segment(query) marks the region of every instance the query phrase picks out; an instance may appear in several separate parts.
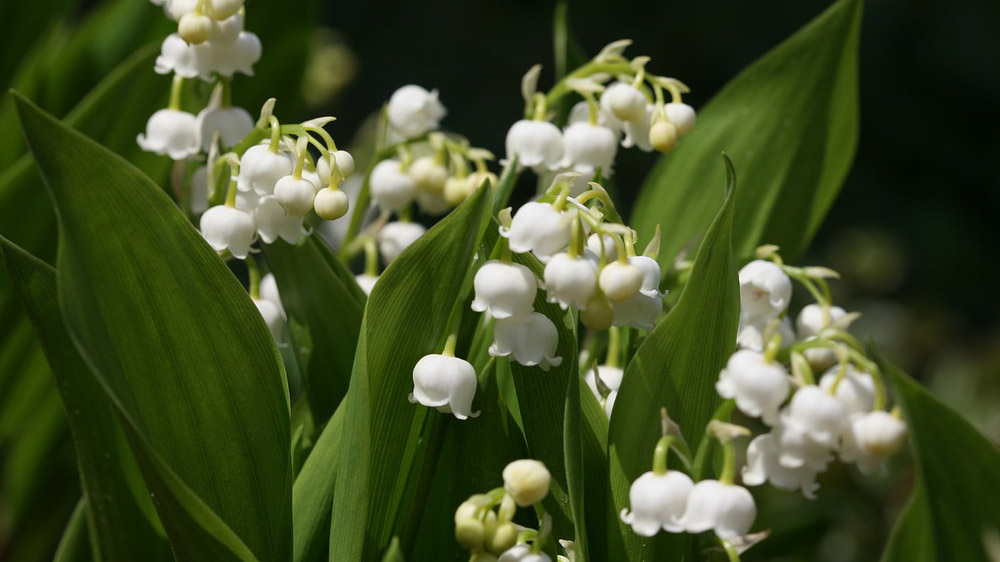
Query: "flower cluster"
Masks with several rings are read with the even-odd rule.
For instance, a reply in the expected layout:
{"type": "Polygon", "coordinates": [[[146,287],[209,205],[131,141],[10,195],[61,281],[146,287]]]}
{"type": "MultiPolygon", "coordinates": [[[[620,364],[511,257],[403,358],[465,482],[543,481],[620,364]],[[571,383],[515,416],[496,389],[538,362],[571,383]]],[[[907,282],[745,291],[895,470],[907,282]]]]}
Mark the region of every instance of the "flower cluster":
{"type": "MultiPolygon", "coordinates": [[[[542,501],[548,494],[552,476],[542,462],[530,459],[515,460],[507,465],[502,473],[504,486],[483,494],[474,495],[460,505],[455,513],[455,535],[458,542],[472,553],[469,561],[486,562],[551,562],[551,557],[542,550],[551,542],[552,520],[542,506],[542,501]],[[539,515],[539,530],[527,528],[512,522],[518,507],[533,507],[539,515]]],[[[573,544],[569,541],[559,541],[569,556],[573,555],[573,544]]],[[[570,559],[559,555],[560,560],[570,559]]]]}
{"type": "Polygon", "coordinates": [[[598,173],[605,178],[612,177],[614,161],[619,145],[626,148],[636,146],[645,151],[670,152],[680,137],[692,130],[696,117],[694,109],[682,101],[682,94],[688,91],[687,87],[676,79],[648,74],[645,69],[650,57],[625,58],[622,53],[632,41],[624,40],[611,43],[591,61],[564,78],[547,95],[536,91],[541,66],[534,66],[522,80],[522,92],[525,102],[525,118],[513,124],[506,136],[507,159],[517,158],[518,164],[541,174],[574,171],[581,178],[574,182],[571,194],[575,195],[587,189],[587,181],[598,173]],[[570,93],[577,93],[584,99],[571,108],[566,126],[561,129],[551,121],[550,107],[570,93]]]}
{"type": "Polygon", "coordinates": [[[750,262],[740,272],[741,298],[741,327],[737,350],[721,373],[716,387],[721,397],[734,399],[737,408],[747,416],[760,418],[771,430],[751,440],[742,479],[750,486],[768,482],[781,489],[800,489],[808,497],[813,497],[818,487],[815,481],[818,474],[826,469],[835,452],[844,462],[856,462],[863,471],[873,470],[905,444],[906,427],[897,414],[885,411],[886,399],[879,367],[866,358],[861,347],[846,329],[856,316],[832,304],[826,279],[837,275],[828,269],[815,267],[797,268],[784,265],[773,247],[763,247],[759,253],[764,258],[750,262]],[[798,315],[794,332],[786,315],[792,292],[792,278],[803,284],[818,302],[804,307],[798,315]],[[813,373],[821,373],[817,381],[813,373]]]}

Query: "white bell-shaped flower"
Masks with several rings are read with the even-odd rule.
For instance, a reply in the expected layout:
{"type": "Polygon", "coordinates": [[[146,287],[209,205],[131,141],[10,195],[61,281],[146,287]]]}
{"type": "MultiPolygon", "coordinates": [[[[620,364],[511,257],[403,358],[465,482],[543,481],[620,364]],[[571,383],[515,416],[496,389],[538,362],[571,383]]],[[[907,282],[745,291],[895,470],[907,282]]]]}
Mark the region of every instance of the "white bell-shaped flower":
{"type": "Polygon", "coordinates": [[[737,407],[748,416],[759,417],[768,425],[772,425],[778,421],[780,407],[787,397],[789,389],[788,373],[780,363],[772,361],[768,362],[762,354],[751,350],[739,350],[730,357],[716,384],[716,389],[720,396],[727,399],[735,399],[737,407]]]}
{"type": "MultiPolygon", "coordinates": [[[[875,401],[875,386],[873,378],[870,374],[856,370],[853,365],[848,365],[844,376],[837,385],[834,395],[844,406],[848,415],[863,412],[868,412],[873,409],[875,401]]],[[[818,383],[821,389],[829,392],[837,380],[840,367],[836,365],[823,375],[818,383]]]]}
{"type": "MultiPolygon", "coordinates": [[[[337,150],[331,154],[343,179],[350,177],[354,172],[355,168],[355,162],[353,156],[348,152],[344,150],[337,150]]],[[[328,158],[321,158],[317,160],[316,168],[320,181],[324,187],[328,186],[331,181],[331,166],[328,158]]]]}
{"type": "Polygon", "coordinates": [[[174,74],[186,78],[197,78],[208,79],[214,67],[215,49],[209,42],[193,45],[189,44],[176,33],[166,37],[161,46],[161,53],[157,58],[154,65],[154,71],[159,74],[174,74]]]}
{"type": "Polygon", "coordinates": [[[380,162],[373,168],[369,179],[371,196],[375,203],[385,210],[390,211],[398,211],[410,203],[416,194],[417,186],[413,178],[401,170],[401,164],[398,160],[388,159],[380,162]]]}
{"type": "Polygon", "coordinates": [[[277,181],[274,188],[274,197],[290,215],[301,217],[313,209],[316,190],[312,182],[303,178],[297,178],[293,175],[287,175],[277,181]]]}
{"type": "Polygon", "coordinates": [[[607,397],[605,401],[605,412],[608,419],[610,420],[612,416],[614,405],[616,401],[618,393],[618,390],[612,390],[607,397]]]}
{"type": "Polygon", "coordinates": [[[661,296],[651,297],[640,292],[621,301],[612,303],[614,314],[612,325],[620,327],[628,327],[652,332],[656,321],[662,311],[663,305],[661,296]]]}
{"type": "Polygon", "coordinates": [[[618,146],[618,135],[611,129],[597,125],[593,125],[588,122],[578,122],[568,126],[563,133],[564,151],[564,165],[571,167],[585,177],[591,176],[600,168],[604,176],[610,176],[613,172],[612,167],[618,146]]]}
{"type": "Polygon", "coordinates": [[[642,284],[639,290],[641,294],[650,297],[662,298],[665,295],[659,291],[659,286],[661,275],[660,266],[656,260],[647,256],[639,255],[628,258],[629,263],[633,266],[639,269],[642,274],[643,278],[642,284]]]}
{"type": "Polygon", "coordinates": [[[686,104],[677,102],[678,103],[667,103],[664,108],[667,118],[676,128],[678,135],[684,135],[690,131],[694,126],[696,119],[696,112],[692,107],[686,104]]]}
{"type": "Polygon", "coordinates": [[[752,496],[749,491],[740,486],[726,484],[716,480],[703,480],[696,483],[690,491],[685,512],[680,522],[684,529],[692,533],[697,533],[712,530],[721,538],[726,539],[744,535],[748,532],[756,517],[756,507],[752,496]]]}
{"type": "Polygon", "coordinates": [[[153,3],[157,5],[162,5],[167,17],[175,21],[179,21],[183,16],[196,10],[199,0],[154,0],[153,3]]]}
{"type": "Polygon", "coordinates": [[[907,429],[904,422],[886,411],[872,411],[868,412],[856,413],[850,417],[849,428],[844,432],[840,450],[840,457],[846,462],[857,462],[862,471],[869,472],[881,466],[885,459],[901,450],[905,444],[907,437],[907,429]]]}
{"type": "Polygon", "coordinates": [[[247,213],[238,209],[222,205],[209,208],[200,218],[200,230],[202,235],[212,248],[217,251],[227,250],[235,257],[239,259],[245,259],[254,240],[256,231],[252,217],[247,213]]]}
{"type": "Polygon", "coordinates": [[[629,148],[636,146],[647,153],[654,149],[650,139],[650,131],[654,110],[654,106],[648,103],[644,114],[639,118],[634,120],[624,121],[623,127],[626,134],[621,142],[622,147],[629,148]]]}
{"type": "Polygon", "coordinates": [[[679,533],[685,530],[679,520],[684,514],[688,501],[688,497],[694,486],[692,479],[682,472],[668,470],[664,474],[659,475],[651,471],[643,474],[632,483],[629,494],[631,512],[624,508],[620,515],[622,521],[631,526],[636,535],[651,537],[657,534],[661,528],[669,532],[679,533]]]}
{"type": "MultiPolygon", "coordinates": [[[[620,135],[623,128],[623,122],[602,105],[599,108],[597,116],[597,124],[612,130],[615,134],[616,138],[620,135]]],[[[590,122],[590,108],[588,102],[581,101],[573,106],[567,120],[567,124],[571,124],[581,122],[590,122]]]]}
{"type": "Polygon", "coordinates": [[[408,171],[410,175],[414,180],[418,188],[429,192],[440,193],[443,189],[448,176],[447,169],[432,156],[426,156],[415,159],[412,163],[408,171]]]}
{"type": "Polygon", "coordinates": [[[407,248],[426,232],[426,228],[418,223],[396,221],[385,224],[379,232],[377,236],[379,251],[383,259],[387,264],[393,262],[407,248]]]}
{"type": "Polygon", "coordinates": [[[826,391],[816,386],[805,386],[796,391],[786,409],[781,413],[780,424],[776,431],[780,443],[781,455],[779,462],[786,467],[794,468],[807,464],[818,469],[824,468],[828,458],[829,451],[836,446],[848,423],[847,411],[841,402],[826,391]]]}
{"type": "MultiPolygon", "coordinates": [[[[617,391],[620,387],[624,372],[621,368],[608,365],[599,365],[597,368],[599,378],[602,384],[611,391],[617,391]]],[[[584,375],[585,382],[599,401],[602,397],[594,373],[594,369],[587,369],[584,375]]]]}
{"type": "Polygon", "coordinates": [[[472,412],[472,403],[477,387],[477,381],[475,369],[468,361],[452,356],[437,354],[424,355],[413,368],[414,391],[409,398],[411,402],[435,408],[444,413],[449,413],[461,420],[478,416],[480,412],[472,412]]]}
{"type": "Polygon", "coordinates": [[[198,143],[203,151],[207,153],[211,146],[215,133],[219,133],[222,147],[227,148],[235,146],[254,129],[254,121],[248,112],[242,108],[235,107],[227,108],[204,108],[197,116],[198,143]]]}
{"type": "Polygon", "coordinates": [[[283,317],[284,315],[284,310],[277,284],[276,279],[273,273],[268,273],[262,277],[259,286],[260,298],[273,302],[282,312],[283,317]]]}
{"type": "Polygon", "coordinates": [[[807,464],[793,468],[783,466],[779,461],[781,453],[779,443],[773,434],[769,433],[757,436],[750,442],[746,455],[746,464],[742,470],[742,482],[748,486],[756,486],[768,482],[777,488],[785,490],[791,490],[800,489],[806,498],[813,499],[819,486],[815,481],[817,471],[807,464]]]}
{"type": "Polygon", "coordinates": [[[447,113],[445,107],[439,102],[437,90],[429,91],[417,85],[406,85],[396,90],[389,99],[387,111],[388,121],[394,132],[404,139],[409,139],[417,137],[438,128],[440,122],[447,113]]]}
{"type": "Polygon", "coordinates": [[[633,85],[622,82],[615,82],[608,86],[602,94],[600,99],[601,107],[611,113],[617,118],[623,121],[636,121],[645,117],[646,110],[648,101],[643,93],[633,85]]]}
{"type": "Polygon", "coordinates": [[[258,198],[257,203],[253,208],[252,215],[259,235],[263,242],[269,244],[280,238],[293,245],[298,243],[303,236],[303,217],[290,214],[274,196],[264,196],[258,198]]]}
{"type": "Polygon", "coordinates": [[[547,121],[519,120],[512,125],[507,134],[505,146],[508,159],[512,159],[516,153],[518,160],[518,166],[532,168],[536,173],[557,167],[563,156],[564,147],[562,134],[558,127],[547,121]]]}
{"type": "Polygon", "coordinates": [[[265,299],[253,299],[253,301],[264,320],[273,338],[279,343],[282,339],[285,320],[284,315],[280,308],[272,301],[265,299]]]}
{"type": "Polygon", "coordinates": [[[255,33],[243,31],[237,34],[237,40],[230,44],[212,44],[212,70],[227,78],[238,72],[248,76],[253,76],[253,65],[259,61],[262,53],[262,46],[259,38],[255,33]]]}
{"type": "Polygon", "coordinates": [[[644,281],[643,271],[630,263],[624,263],[617,260],[606,265],[600,272],[598,281],[600,288],[612,302],[620,302],[639,293],[644,281]]]}
{"type": "Polygon", "coordinates": [[[445,197],[443,191],[435,192],[430,192],[422,189],[418,189],[415,196],[415,201],[419,209],[425,214],[432,216],[440,216],[450,211],[453,207],[445,197]]]}
{"type": "Polygon", "coordinates": [[[535,553],[531,552],[530,547],[526,544],[517,544],[502,553],[498,558],[498,562],[551,562],[551,558],[543,552],[535,553]]]}
{"type": "Polygon", "coordinates": [[[379,276],[367,274],[360,274],[355,276],[356,281],[366,295],[370,295],[371,292],[378,280],[379,276]]]}
{"type": "MultiPolygon", "coordinates": [[[[797,336],[801,340],[807,340],[817,336],[822,331],[845,316],[847,311],[839,307],[831,306],[828,310],[828,314],[824,314],[823,306],[816,304],[810,304],[803,308],[797,318],[796,323],[797,336]]],[[[812,348],[804,350],[804,355],[814,370],[823,370],[833,366],[836,361],[836,354],[832,349],[822,348],[812,348]]]]}
{"type": "Polygon", "coordinates": [[[499,319],[525,316],[531,313],[537,290],[538,282],[531,270],[524,265],[492,259],[479,268],[474,278],[475,297],[470,307],[475,311],[484,312],[489,316],[499,319]]]}
{"type": "Polygon", "coordinates": [[[598,271],[596,265],[591,261],[582,257],[571,257],[566,253],[555,254],[546,265],[544,272],[545,287],[549,302],[558,302],[563,309],[573,306],[581,310],[586,308],[587,303],[596,292],[598,271]]]}
{"type": "Polygon", "coordinates": [[[175,160],[183,160],[198,152],[197,133],[197,120],[195,116],[183,111],[171,109],[162,109],[155,112],[149,119],[146,126],[146,133],[138,135],[137,142],[143,150],[169,156],[175,160]]]}
{"type": "Polygon", "coordinates": [[[541,501],[548,495],[551,482],[551,474],[542,462],[532,459],[521,459],[509,462],[502,472],[505,491],[512,497],[518,506],[526,507],[541,501]]]}
{"type": "MultiPolygon", "coordinates": [[[[737,344],[739,348],[762,352],[765,346],[764,335],[771,318],[753,318],[741,317],[741,321],[737,337],[737,344]]],[[[781,336],[782,348],[786,347],[795,341],[795,335],[790,321],[786,316],[776,329],[781,336]]]]}
{"type": "Polygon", "coordinates": [[[211,35],[209,41],[214,45],[232,45],[239,37],[240,32],[244,31],[244,19],[242,13],[237,13],[227,18],[221,19],[213,19],[213,23],[211,35]]]}
{"type": "Polygon", "coordinates": [[[534,252],[537,256],[546,257],[551,256],[563,250],[568,245],[571,235],[570,223],[566,221],[563,213],[547,203],[530,202],[521,206],[514,215],[509,228],[500,227],[500,234],[508,239],[510,250],[515,253],[534,252]]]}
{"type": "Polygon", "coordinates": [[[288,153],[271,151],[267,144],[261,144],[247,148],[240,161],[240,166],[237,183],[239,190],[244,191],[254,191],[260,195],[269,195],[273,193],[275,186],[279,179],[292,173],[294,164],[288,153]]]}
{"type": "Polygon", "coordinates": [[[531,312],[525,315],[497,320],[494,327],[494,342],[489,349],[489,353],[495,357],[512,356],[517,363],[526,366],[538,366],[544,370],[548,370],[550,366],[559,366],[563,359],[555,355],[558,343],[558,334],[555,325],[543,313],[531,312]]]}
{"type": "Polygon", "coordinates": [[[743,267],[739,272],[741,307],[741,315],[749,319],[765,318],[769,320],[778,316],[789,304],[792,292],[792,287],[790,279],[779,266],[769,261],[761,260],[754,260],[743,267]]]}

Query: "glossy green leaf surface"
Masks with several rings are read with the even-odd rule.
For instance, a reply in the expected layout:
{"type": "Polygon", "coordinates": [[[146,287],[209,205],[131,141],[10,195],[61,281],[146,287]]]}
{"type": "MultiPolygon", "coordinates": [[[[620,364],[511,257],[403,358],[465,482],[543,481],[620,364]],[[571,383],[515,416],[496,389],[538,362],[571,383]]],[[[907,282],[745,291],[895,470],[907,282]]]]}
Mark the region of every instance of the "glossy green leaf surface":
{"type": "Polygon", "coordinates": [[[92,530],[94,559],[100,561],[126,561],[141,558],[151,560],[172,560],[171,553],[154,516],[145,488],[136,493],[129,481],[138,477],[135,460],[128,448],[118,419],[104,389],[82,359],[63,323],[57,299],[56,273],[54,269],[1,238],[4,260],[18,296],[38,333],[67,413],[75,447],[86,507],[83,518],[92,530]]]}
{"type": "Polygon", "coordinates": [[[728,152],[740,173],[741,189],[737,195],[733,223],[733,242],[737,257],[748,258],[756,246],[766,243],[780,245],[785,259],[792,259],[804,251],[837,194],[852,163],[858,137],[858,48],[862,0],[841,0],[737,76],[700,110],[696,126],[650,173],[636,203],[632,224],[647,241],[659,223],[663,230],[660,263],[667,267],[683,249],[690,249],[701,238],[724,198],[714,187],[724,182],[724,174],[716,162],[720,151],[728,152]]]}
{"type": "MultiPolygon", "coordinates": [[[[919,384],[875,353],[876,360],[887,375],[908,426],[911,447],[917,468],[918,480],[915,497],[902,517],[894,534],[889,554],[902,554],[933,545],[934,560],[959,560],[973,562],[995,560],[988,553],[985,546],[988,541],[1000,542],[1000,507],[993,492],[1000,489],[1000,450],[958,413],[943,404],[919,384]]],[[[906,556],[888,556],[883,560],[912,560],[906,556]]]]}
{"type": "Polygon", "coordinates": [[[59,302],[68,331],[115,404],[150,491],[157,496],[155,503],[178,558],[200,552],[202,541],[217,541],[236,558],[246,559],[249,552],[261,560],[283,560],[291,555],[291,475],[287,389],[276,349],[265,324],[242,287],[162,190],[131,164],[53,118],[23,98],[17,98],[18,111],[26,139],[56,206],[61,228],[57,275],[59,302]]]}
{"type": "MultiPolygon", "coordinates": [[[[714,386],[720,370],[734,350],[739,312],[738,278],[731,239],[737,189],[732,163],[725,157],[728,178],[724,202],[701,244],[694,262],[691,276],[676,305],[645,339],[626,368],[610,422],[608,437],[611,487],[616,511],[628,506],[628,491],[632,481],[651,468],[653,449],[661,434],[660,409],[666,407],[671,418],[679,424],[687,441],[693,447],[697,443],[720,400],[714,386]]],[[[677,535],[660,534],[652,539],[642,540],[622,523],[621,528],[631,560],[662,559],[679,540],[677,535]]]]}
{"type": "Polygon", "coordinates": [[[330,524],[337,472],[340,457],[343,453],[341,447],[344,406],[343,403],[333,415],[321,433],[293,484],[293,562],[315,562],[325,560],[329,551],[329,540],[330,524]]]}
{"type": "Polygon", "coordinates": [[[440,352],[448,318],[455,304],[473,256],[489,204],[490,190],[481,189],[409,247],[386,269],[372,291],[367,303],[346,405],[342,445],[345,452],[338,470],[330,538],[330,560],[376,560],[388,545],[411,467],[425,422],[437,413],[410,403],[407,398],[413,387],[412,368],[423,355],[440,352]]]}

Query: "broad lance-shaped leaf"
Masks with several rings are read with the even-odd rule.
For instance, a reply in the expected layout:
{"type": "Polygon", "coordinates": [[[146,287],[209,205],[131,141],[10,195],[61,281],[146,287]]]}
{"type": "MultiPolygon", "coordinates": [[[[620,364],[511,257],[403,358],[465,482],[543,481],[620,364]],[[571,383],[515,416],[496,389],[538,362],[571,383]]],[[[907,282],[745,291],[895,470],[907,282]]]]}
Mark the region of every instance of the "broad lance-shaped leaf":
{"type": "Polygon", "coordinates": [[[350,273],[324,245],[322,241],[313,236],[297,247],[279,241],[265,246],[265,255],[278,284],[283,306],[288,318],[293,345],[299,358],[308,401],[316,424],[321,425],[327,421],[347,391],[365,302],[365,297],[350,273]],[[312,344],[307,354],[302,353],[303,342],[296,335],[307,334],[312,344]]]}
{"type": "Polygon", "coordinates": [[[139,478],[135,460],[125,444],[125,438],[113,407],[104,390],[81,358],[64,326],[58,305],[55,270],[0,237],[2,253],[16,292],[39,335],[67,413],[74,442],[86,507],[85,518],[92,530],[94,559],[99,561],[156,560],[172,560],[172,554],[160,531],[155,530],[159,525],[145,489],[134,491],[129,481],[139,478]]]}
{"type": "MultiPolygon", "coordinates": [[[[995,492],[1000,489],[1000,450],[958,413],[943,404],[929,392],[874,351],[872,355],[887,376],[908,426],[910,443],[918,475],[914,497],[901,519],[890,543],[890,552],[903,553],[921,547],[933,547],[934,555],[928,559],[979,562],[993,562],[997,553],[988,554],[986,543],[1000,543],[1000,507],[995,492]]],[[[906,560],[910,558],[887,556],[885,561],[906,560]]]]}
{"type": "Polygon", "coordinates": [[[293,562],[319,562],[327,559],[329,551],[329,533],[338,462],[344,452],[341,448],[342,431],[345,406],[342,402],[340,407],[334,413],[318,438],[295,481],[293,488],[293,562]]]}
{"type": "Polygon", "coordinates": [[[291,554],[291,475],[287,387],[274,342],[243,288],[159,187],[129,163],[55,119],[19,96],[16,101],[26,140],[57,207],[60,224],[57,283],[60,307],[69,333],[115,405],[177,557],[196,556],[200,549],[212,544],[229,559],[247,559],[249,551],[260,560],[286,560],[291,554]]]}
{"type": "Polygon", "coordinates": [[[659,223],[663,228],[660,264],[671,265],[676,255],[699,239],[722,202],[722,194],[711,188],[725,179],[716,159],[720,150],[729,153],[740,172],[741,184],[733,220],[733,238],[737,257],[748,258],[756,246],[764,243],[781,245],[784,257],[793,258],[805,250],[837,194],[853,161],[858,135],[858,46],[862,0],[841,0],[736,77],[704,107],[693,130],[651,171],[636,203],[632,224],[647,240],[659,223]]]}
{"type": "Polygon", "coordinates": [[[911,497],[900,514],[887,541],[885,549],[881,558],[881,562],[935,562],[936,556],[930,514],[925,491],[920,482],[916,482],[911,497]]]}
{"type": "Polygon", "coordinates": [[[405,486],[426,419],[438,413],[409,403],[407,399],[413,388],[412,368],[423,355],[439,352],[448,319],[467,274],[489,205],[489,189],[479,191],[405,250],[383,273],[368,299],[346,404],[342,444],[343,453],[337,475],[330,538],[330,560],[374,560],[379,558],[389,543],[398,508],[407,490],[405,486]]]}
{"type": "MultiPolygon", "coordinates": [[[[719,401],[714,385],[720,371],[735,348],[739,308],[738,278],[731,237],[737,188],[732,162],[724,156],[727,173],[726,194],[723,204],[702,242],[694,262],[690,277],[676,305],[643,341],[626,368],[610,422],[609,433],[609,451],[612,490],[616,512],[628,506],[628,492],[632,481],[651,468],[654,447],[661,434],[660,409],[666,407],[671,418],[679,424],[688,443],[697,444],[719,401]]],[[[682,540],[662,532],[652,539],[643,540],[622,522],[621,528],[631,560],[673,559],[680,557],[676,549],[682,540]]]]}

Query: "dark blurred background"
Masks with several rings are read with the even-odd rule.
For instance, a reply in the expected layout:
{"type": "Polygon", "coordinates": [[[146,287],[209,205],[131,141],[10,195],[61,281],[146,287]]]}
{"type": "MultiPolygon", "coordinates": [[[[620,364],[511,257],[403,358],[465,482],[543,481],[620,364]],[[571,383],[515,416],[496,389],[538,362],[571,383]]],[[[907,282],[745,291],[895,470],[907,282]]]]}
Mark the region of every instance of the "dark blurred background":
{"type": "MultiPolygon", "coordinates": [[[[1000,211],[1000,158],[1000,1],[869,0],[864,11],[861,48],[861,133],[857,159],[840,196],[803,262],[832,266],[844,275],[835,286],[838,305],[865,313],[854,331],[879,343],[889,357],[923,381],[995,441],[1000,443],[1000,211]]],[[[265,51],[254,78],[239,77],[235,84],[235,100],[253,112],[269,95],[279,95],[278,113],[287,121],[328,113],[339,118],[330,128],[338,140],[351,138],[397,87],[410,83],[437,89],[449,112],[443,126],[502,156],[505,131],[521,114],[520,79],[531,64],[544,64],[540,88],[549,88],[553,77],[552,23],[555,2],[501,1],[347,2],[248,0],[248,28],[262,37],[265,51]]],[[[652,72],[681,78],[692,90],[686,101],[698,108],[738,72],[825,9],[830,2],[815,0],[688,0],[656,3],[634,0],[569,3],[569,20],[573,35],[589,56],[614,39],[634,39],[629,55],[650,54],[652,72]]],[[[889,527],[910,489],[906,454],[892,461],[889,473],[866,476],[837,463],[822,478],[819,499],[811,502],[766,486],[754,490],[763,505],[759,528],[773,528],[773,537],[747,553],[746,560],[861,561],[877,559],[889,527]]],[[[53,112],[62,114],[127,52],[112,44],[140,44],[169,34],[170,25],[153,5],[132,0],[126,25],[99,27],[98,33],[133,37],[128,41],[91,41],[107,45],[86,56],[88,67],[67,63],[65,83],[32,96],[53,112]]],[[[615,168],[621,206],[628,209],[657,155],[623,149],[615,168]]],[[[39,508],[57,533],[78,495],[68,476],[66,502],[53,510],[39,508]]],[[[84,2],[69,10],[69,21],[80,21],[118,0],[84,2]]],[[[165,167],[155,158],[132,156],[153,177],[165,177],[165,167]]],[[[72,471],[72,447],[63,433],[61,456],[72,471]]],[[[133,139],[143,123],[131,123],[126,146],[135,153],[133,139]]],[[[4,52],[1,67],[14,66],[21,54],[4,52]]]]}

